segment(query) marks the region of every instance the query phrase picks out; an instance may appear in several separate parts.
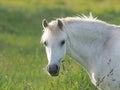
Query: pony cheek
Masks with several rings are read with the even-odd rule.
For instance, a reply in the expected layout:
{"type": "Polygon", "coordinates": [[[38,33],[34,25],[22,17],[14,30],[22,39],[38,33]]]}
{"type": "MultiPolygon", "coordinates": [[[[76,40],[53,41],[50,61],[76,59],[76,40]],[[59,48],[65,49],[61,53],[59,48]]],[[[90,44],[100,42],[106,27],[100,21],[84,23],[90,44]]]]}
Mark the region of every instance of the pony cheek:
{"type": "Polygon", "coordinates": [[[64,48],[63,59],[65,57],[66,53],[66,44],[64,48]]]}
{"type": "Polygon", "coordinates": [[[66,54],[66,49],[64,47],[64,49],[61,53],[61,57],[59,61],[60,61],[60,64],[62,62],[66,54]]]}

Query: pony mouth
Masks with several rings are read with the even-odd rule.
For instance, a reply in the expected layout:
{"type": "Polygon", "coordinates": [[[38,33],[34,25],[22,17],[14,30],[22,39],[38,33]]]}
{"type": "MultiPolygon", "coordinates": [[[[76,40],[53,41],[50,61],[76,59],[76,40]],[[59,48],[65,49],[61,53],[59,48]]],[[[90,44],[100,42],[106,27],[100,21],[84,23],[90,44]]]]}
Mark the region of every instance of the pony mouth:
{"type": "Polygon", "coordinates": [[[54,76],[58,76],[59,75],[59,71],[58,73],[54,73],[50,74],[49,72],[49,74],[54,77],[54,76]]]}
{"type": "Polygon", "coordinates": [[[48,72],[49,75],[53,77],[56,76],[57,76],[59,75],[59,71],[55,71],[51,72],[48,72]]]}

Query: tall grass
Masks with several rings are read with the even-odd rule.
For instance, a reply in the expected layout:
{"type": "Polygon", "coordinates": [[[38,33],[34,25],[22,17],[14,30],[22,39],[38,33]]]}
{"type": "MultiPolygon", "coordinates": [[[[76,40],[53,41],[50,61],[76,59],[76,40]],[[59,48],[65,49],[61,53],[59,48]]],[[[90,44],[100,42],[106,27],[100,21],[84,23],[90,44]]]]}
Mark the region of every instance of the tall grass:
{"type": "Polygon", "coordinates": [[[42,30],[41,23],[42,19],[46,18],[49,21],[59,17],[74,16],[84,13],[88,15],[90,11],[92,11],[94,16],[100,16],[97,18],[99,18],[106,21],[110,23],[118,24],[120,23],[120,19],[119,15],[120,15],[119,9],[120,11],[119,1],[117,0],[92,0],[87,2],[84,0],[70,0],[72,1],[66,0],[53,0],[49,1],[41,0],[4,0],[0,1],[0,90],[98,90],[93,85],[90,80],[88,75],[85,70],[72,59],[70,57],[66,56],[64,61],[61,66],[60,76],[54,78],[49,76],[46,71],[47,60],[44,48],[40,42],[40,38],[42,34],[42,30]]]}

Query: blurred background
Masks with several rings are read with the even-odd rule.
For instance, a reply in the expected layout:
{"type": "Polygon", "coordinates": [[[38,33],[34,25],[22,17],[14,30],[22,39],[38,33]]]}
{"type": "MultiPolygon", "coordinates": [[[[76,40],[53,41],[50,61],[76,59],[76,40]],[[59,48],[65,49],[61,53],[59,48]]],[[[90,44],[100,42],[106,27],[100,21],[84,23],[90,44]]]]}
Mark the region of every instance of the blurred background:
{"type": "Polygon", "coordinates": [[[74,61],[74,60],[67,56],[65,57],[65,61],[62,63],[61,68],[60,74],[58,77],[54,77],[54,78],[49,76],[46,71],[47,60],[44,48],[42,44],[41,45],[40,40],[43,30],[42,32],[42,27],[41,23],[44,18],[45,18],[49,21],[50,21],[57,18],[71,16],[75,16],[83,14],[89,16],[89,13],[92,12],[93,16],[98,18],[99,19],[107,22],[110,23],[119,25],[120,23],[120,0],[0,0],[0,90],[98,90],[93,85],[90,80],[89,77],[83,68],[74,61]]]}

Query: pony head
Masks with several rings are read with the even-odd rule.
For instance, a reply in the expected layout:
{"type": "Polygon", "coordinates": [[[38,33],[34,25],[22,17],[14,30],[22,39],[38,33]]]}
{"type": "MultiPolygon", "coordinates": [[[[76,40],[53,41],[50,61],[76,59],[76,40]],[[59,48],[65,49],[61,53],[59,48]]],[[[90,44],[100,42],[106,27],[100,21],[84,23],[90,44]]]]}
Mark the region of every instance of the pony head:
{"type": "Polygon", "coordinates": [[[50,75],[53,76],[58,76],[60,68],[60,64],[66,53],[66,35],[63,29],[63,22],[60,20],[56,20],[49,23],[48,24],[47,20],[43,20],[42,25],[44,29],[44,32],[41,39],[43,44],[44,44],[45,47],[48,60],[47,70],[50,75]]]}

